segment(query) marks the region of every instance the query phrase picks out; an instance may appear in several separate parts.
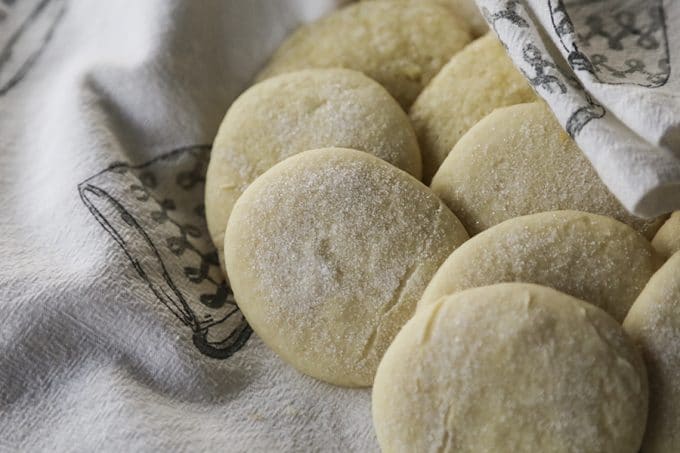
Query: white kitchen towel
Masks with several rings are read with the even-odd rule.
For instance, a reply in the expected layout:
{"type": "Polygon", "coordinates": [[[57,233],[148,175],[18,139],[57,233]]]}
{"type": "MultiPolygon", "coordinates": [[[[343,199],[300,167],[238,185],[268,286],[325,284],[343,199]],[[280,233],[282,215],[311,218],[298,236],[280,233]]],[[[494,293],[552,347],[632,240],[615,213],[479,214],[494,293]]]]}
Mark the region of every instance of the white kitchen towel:
{"type": "Polygon", "coordinates": [[[529,80],[539,95],[545,99],[566,131],[573,137],[592,163],[600,177],[628,210],[642,217],[649,217],[680,209],[680,0],[476,0],[484,16],[506,47],[515,64],[529,80]]]}
{"type": "MultiPolygon", "coordinates": [[[[221,278],[204,223],[202,193],[210,142],[230,102],[241,92],[283,37],[299,23],[315,19],[341,2],[327,0],[0,0],[0,399],[0,451],[343,451],[373,451],[377,449],[370,418],[370,390],[339,389],[299,374],[266,348],[246,324],[221,278]]],[[[651,128],[624,148],[608,149],[637,127],[597,96],[584,94],[588,82],[569,78],[549,62],[523,67],[566,124],[572,124],[548,91],[566,91],[564,105],[573,108],[586,101],[571,130],[617,195],[644,193],[654,181],[672,181],[678,166],[669,154],[658,169],[645,143],[674,144],[674,136],[651,128]],[[602,141],[602,150],[590,151],[584,137],[602,141]],[[640,164],[636,178],[626,165],[640,164]]],[[[533,17],[517,3],[483,2],[492,23],[511,50],[532,38],[538,50],[527,53],[530,63],[550,58],[533,17]],[[523,13],[528,28],[515,18],[523,13]]],[[[672,100],[671,73],[665,86],[664,96],[672,100]]],[[[671,7],[666,5],[664,18],[671,24],[671,7]]]]}
{"type": "Polygon", "coordinates": [[[203,217],[203,179],[211,141],[228,106],[291,28],[331,10],[337,2],[314,0],[0,0],[0,389],[0,451],[115,452],[150,451],[376,451],[370,413],[370,390],[339,389],[299,374],[267,349],[245,323],[221,277],[203,217]]]}

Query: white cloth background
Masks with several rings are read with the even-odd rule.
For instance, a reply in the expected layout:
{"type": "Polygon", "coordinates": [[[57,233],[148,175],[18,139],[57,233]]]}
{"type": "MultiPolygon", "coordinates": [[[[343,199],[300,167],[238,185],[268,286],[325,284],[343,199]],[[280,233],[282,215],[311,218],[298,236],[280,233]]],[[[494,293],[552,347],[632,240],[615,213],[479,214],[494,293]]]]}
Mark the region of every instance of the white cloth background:
{"type": "MultiPolygon", "coordinates": [[[[338,3],[331,0],[0,0],[0,429],[0,451],[376,451],[370,416],[370,391],[339,389],[302,376],[279,360],[249,331],[221,279],[205,228],[202,210],[202,179],[211,141],[226,109],[289,30],[301,22],[314,19],[338,3]]],[[[613,105],[604,118],[584,125],[576,136],[607,183],[629,205],[647,214],[672,205],[656,200],[645,207],[638,201],[651,187],[677,182],[677,133],[663,134],[663,128],[677,125],[675,113],[664,123],[666,109],[643,124],[621,114],[627,104],[655,110],[636,95],[629,101],[613,105]],[[658,145],[650,158],[646,153],[650,143],[658,145]],[[675,155],[662,146],[674,146],[675,155]]],[[[542,42],[534,27],[513,32],[511,21],[493,19],[500,36],[513,48],[532,39],[542,42]]],[[[568,112],[586,97],[575,94],[558,99],[545,95],[566,125],[568,112]]],[[[676,99],[678,75],[673,72],[656,105],[676,99]]],[[[515,7],[512,2],[479,0],[493,14],[515,7]]],[[[620,95],[592,85],[593,95],[603,103],[620,95]]],[[[666,9],[678,23],[678,1],[666,9]]]]}
{"type": "Polygon", "coordinates": [[[19,0],[0,3],[0,144],[0,451],[376,451],[370,415],[370,391],[340,389],[301,375],[279,360],[253,335],[241,346],[248,334],[231,300],[220,293],[214,261],[200,211],[202,178],[208,147],[229,104],[287,32],[301,22],[313,19],[333,7],[333,1],[209,0],[19,0]],[[192,339],[213,343],[201,352],[192,339]],[[125,164],[109,169],[116,161],[125,164]]]}

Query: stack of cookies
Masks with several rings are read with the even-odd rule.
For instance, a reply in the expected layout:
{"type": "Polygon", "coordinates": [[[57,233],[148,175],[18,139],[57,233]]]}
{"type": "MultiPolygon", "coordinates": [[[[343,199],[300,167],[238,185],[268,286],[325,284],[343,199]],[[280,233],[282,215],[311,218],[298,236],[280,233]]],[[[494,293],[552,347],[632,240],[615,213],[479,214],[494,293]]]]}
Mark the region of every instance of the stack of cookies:
{"type": "Polygon", "coordinates": [[[510,61],[497,37],[487,30],[472,0],[374,0],[355,3],[292,33],[250,87],[229,108],[215,140],[206,181],[206,213],[209,229],[239,307],[258,336],[287,362],[305,374],[338,386],[373,387],[373,419],[380,446],[385,452],[416,451],[647,452],[680,452],[680,346],[680,277],[680,217],[641,219],[628,213],[602,183],[589,162],[510,61]]]}

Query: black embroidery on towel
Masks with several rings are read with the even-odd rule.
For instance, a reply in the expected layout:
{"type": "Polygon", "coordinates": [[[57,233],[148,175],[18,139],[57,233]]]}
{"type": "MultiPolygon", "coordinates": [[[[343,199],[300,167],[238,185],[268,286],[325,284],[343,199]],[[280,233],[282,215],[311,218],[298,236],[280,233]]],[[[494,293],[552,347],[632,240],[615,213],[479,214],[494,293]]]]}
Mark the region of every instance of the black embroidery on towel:
{"type": "Polygon", "coordinates": [[[586,96],[587,105],[580,107],[571,114],[566,124],[566,131],[572,138],[578,135],[587,123],[594,119],[602,118],[606,112],[603,106],[595,102],[587,92],[584,92],[586,96]]]}
{"type": "Polygon", "coordinates": [[[200,352],[212,358],[227,359],[245,344],[252,332],[236,304],[233,295],[221,272],[216,252],[209,237],[204,217],[203,190],[210,149],[210,145],[195,145],[174,150],[141,165],[115,164],[79,184],[78,189],[81,199],[98,222],[121,247],[140,277],[159,301],[185,326],[191,329],[193,343],[200,352]]]}
{"type": "Polygon", "coordinates": [[[554,88],[563,94],[567,92],[566,84],[555,74],[549,72],[557,72],[557,66],[549,60],[544,57],[539,49],[533,43],[528,43],[523,49],[523,60],[530,65],[534,71],[533,75],[522,69],[523,74],[535,88],[542,88],[552,94],[554,88]]]}
{"type": "Polygon", "coordinates": [[[567,60],[574,70],[588,71],[599,83],[614,84],[630,84],[650,88],[655,88],[666,84],[670,76],[671,69],[665,12],[662,0],[629,1],[613,0],[548,0],[551,22],[563,48],[567,53],[567,60]]]}
{"type": "MultiPolygon", "coordinates": [[[[534,43],[529,40],[524,42],[522,49],[522,63],[518,62],[518,68],[537,92],[562,95],[575,91],[579,92],[584,101],[572,111],[567,120],[565,126],[567,132],[574,139],[591,120],[605,117],[606,110],[592,98],[579,81],[571,72],[554,60],[552,55],[545,52],[534,43]]],[[[523,7],[519,0],[506,0],[497,11],[491,12],[485,6],[481,9],[487,20],[492,26],[504,47],[508,50],[508,46],[503,39],[506,34],[506,28],[513,29],[532,29],[529,21],[530,15],[523,7]],[[498,29],[497,24],[502,20],[509,22],[498,29]]],[[[576,2],[580,4],[588,4],[607,0],[546,0],[547,5],[550,9],[553,26],[559,37],[575,35],[574,30],[574,25],[566,11],[565,1],[569,4],[576,2]]],[[[594,71],[591,61],[578,50],[578,46],[573,45],[574,52],[568,54],[568,63],[571,68],[594,71]]]]}
{"type": "Polygon", "coordinates": [[[0,0],[0,28],[10,32],[6,41],[0,43],[0,96],[4,95],[24,78],[47,46],[64,15],[66,8],[66,0],[0,0]],[[27,4],[31,4],[28,14],[24,17],[26,11],[23,7],[27,4]],[[12,17],[21,15],[17,20],[11,21],[12,17]]]}
{"type": "Polygon", "coordinates": [[[517,8],[520,4],[520,0],[505,0],[504,8],[493,13],[492,13],[484,6],[481,11],[488,23],[492,24],[492,28],[496,31],[496,22],[503,20],[509,21],[514,25],[520,28],[527,28],[530,26],[523,17],[517,12],[517,8]]]}
{"type": "Polygon", "coordinates": [[[536,89],[542,89],[550,93],[556,90],[561,94],[566,94],[569,88],[580,91],[585,98],[586,103],[572,112],[567,121],[565,127],[567,132],[572,138],[578,135],[586,124],[594,119],[602,118],[606,112],[603,106],[594,101],[577,78],[566,72],[542,53],[540,49],[531,43],[527,43],[523,49],[523,59],[533,70],[533,75],[522,69],[523,74],[536,89]]]}

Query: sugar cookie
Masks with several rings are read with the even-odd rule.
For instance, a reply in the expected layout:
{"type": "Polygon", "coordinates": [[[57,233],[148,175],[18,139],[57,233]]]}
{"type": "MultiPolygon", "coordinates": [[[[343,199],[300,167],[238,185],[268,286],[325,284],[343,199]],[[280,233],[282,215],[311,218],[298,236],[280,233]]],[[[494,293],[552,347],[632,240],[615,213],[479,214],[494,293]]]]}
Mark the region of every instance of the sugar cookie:
{"type": "Polygon", "coordinates": [[[378,369],[373,390],[373,417],[379,443],[384,453],[432,451],[445,452],[560,452],[637,453],[644,433],[648,393],[645,370],[641,357],[616,321],[596,307],[550,288],[528,284],[506,283],[458,292],[420,311],[404,326],[388,349],[378,369]]]}
{"type": "Polygon", "coordinates": [[[214,143],[206,178],[205,201],[207,222],[211,237],[221,255],[224,233],[230,213],[236,200],[254,179],[275,164],[292,155],[307,150],[331,146],[346,147],[371,153],[405,170],[419,178],[421,174],[421,159],[416,137],[404,112],[382,86],[358,72],[342,69],[322,69],[295,72],[273,78],[251,87],[234,102],[225,116],[214,143]]]}
{"type": "Polygon", "coordinates": [[[370,386],[380,358],[398,330],[413,314],[416,304],[429,280],[451,251],[467,239],[467,234],[458,220],[429,189],[410,175],[367,153],[344,149],[325,149],[304,152],[281,162],[254,181],[238,200],[230,217],[225,236],[225,258],[227,270],[237,303],[254,331],[285,360],[304,373],[337,385],[370,386]]]}
{"type": "Polygon", "coordinates": [[[680,250],[680,211],[673,213],[669,219],[663,224],[654,237],[652,241],[652,245],[663,257],[668,258],[680,250]]]}
{"type": "Polygon", "coordinates": [[[301,27],[285,41],[259,76],[259,80],[286,72],[309,68],[344,67],[360,71],[382,84],[399,102],[406,110],[420,92],[450,58],[471,40],[468,26],[448,9],[431,2],[423,3],[376,1],[370,1],[353,4],[334,12],[318,21],[301,27]]]}
{"type": "Polygon", "coordinates": [[[423,158],[423,180],[428,183],[454,146],[465,132],[496,108],[535,100],[535,93],[524,77],[515,67],[500,42],[492,32],[473,42],[451,59],[425,88],[411,107],[410,116],[420,144],[423,158]]]}
{"type": "Polygon", "coordinates": [[[631,306],[648,281],[661,264],[661,260],[645,238],[628,226],[608,217],[574,211],[556,211],[529,215],[508,220],[486,230],[465,243],[446,260],[427,287],[419,304],[419,308],[433,303],[442,297],[464,289],[504,282],[525,282],[548,286],[597,306],[607,312],[621,323],[631,306]]]}
{"type": "Polygon", "coordinates": [[[463,223],[470,234],[473,235],[505,220],[523,215],[539,212],[570,209],[610,216],[628,224],[650,239],[662,223],[662,219],[647,220],[638,218],[628,213],[602,182],[588,160],[569,136],[565,133],[543,101],[497,109],[471,128],[458,142],[433,178],[431,186],[463,223]]]}
{"type": "Polygon", "coordinates": [[[664,453],[680,451],[680,387],[679,383],[680,369],[680,253],[675,253],[651,279],[632,307],[623,324],[624,329],[641,349],[648,371],[650,391],[649,416],[641,453],[664,453]]]}
{"type": "MultiPolygon", "coordinates": [[[[480,36],[488,31],[488,26],[474,0],[428,0],[435,3],[437,3],[448,8],[466,22],[470,27],[471,31],[474,36],[480,36]]],[[[423,2],[427,0],[399,0],[404,1],[423,2]]]]}

